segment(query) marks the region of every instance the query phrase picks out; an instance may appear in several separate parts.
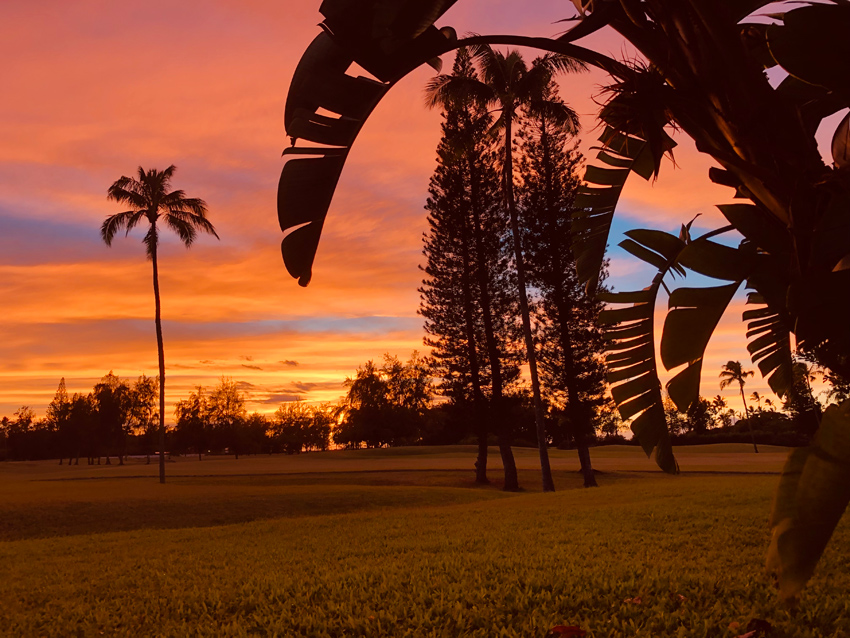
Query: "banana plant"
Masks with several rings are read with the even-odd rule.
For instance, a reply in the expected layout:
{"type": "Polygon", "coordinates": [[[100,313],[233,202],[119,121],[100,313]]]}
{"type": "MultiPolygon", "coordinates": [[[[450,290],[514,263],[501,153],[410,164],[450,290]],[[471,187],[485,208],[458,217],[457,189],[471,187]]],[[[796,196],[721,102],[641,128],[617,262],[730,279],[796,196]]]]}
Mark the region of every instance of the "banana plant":
{"type": "MultiPolygon", "coordinates": [[[[622,414],[632,417],[635,436],[666,472],[678,469],[663,419],[654,347],[654,304],[667,276],[696,272],[726,283],[701,289],[682,287],[672,290],[661,340],[661,362],[668,370],[682,367],[666,387],[679,410],[696,400],[705,346],[730,299],[742,284],[750,290],[745,320],[750,354],[773,390],[782,396],[791,384],[791,334],[798,347],[816,351],[828,373],[850,379],[850,114],[842,119],[831,142],[832,164],[825,165],[814,136],[824,120],[850,106],[850,0],[774,3],[767,0],[574,0],[574,26],[558,38],[489,35],[458,39],[453,29],[433,25],[456,0],[416,0],[380,1],[324,0],[322,29],[298,65],[286,104],[285,125],[292,142],[278,191],[278,216],[284,235],[282,250],[287,270],[305,286],[309,281],[321,229],[346,158],[366,118],[389,89],[407,72],[454,48],[477,43],[528,46],[566,55],[607,72],[613,78],[599,119],[605,126],[596,165],[588,166],[574,219],[574,249],[581,278],[594,290],[608,240],[612,218],[628,176],[633,172],[649,180],[658,175],[663,155],[672,153],[671,127],[683,132],[717,163],[707,177],[732,189],[736,203],[719,206],[728,223],[745,238],[736,248],[711,240],[719,231],[691,240],[689,225],[677,237],[655,231],[632,231],[622,247],[659,269],[647,290],[607,296],[612,307],[603,315],[610,346],[609,373],[622,414]],[[638,51],[637,61],[621,62],[575,43],[602,28],[614,29],[638,51]],[[355,62],[373,77],[353,77],[346,72],[355,62]],[[297,145],[299,139],[313,143],[309,148],[297,145]]],[[[783,599],[799,594],[850,499],[850,402],[827,410],[810,448],[792,454],[781,479],[772,518],[773,537],[768,564],[777,574],[783,599]]]]}

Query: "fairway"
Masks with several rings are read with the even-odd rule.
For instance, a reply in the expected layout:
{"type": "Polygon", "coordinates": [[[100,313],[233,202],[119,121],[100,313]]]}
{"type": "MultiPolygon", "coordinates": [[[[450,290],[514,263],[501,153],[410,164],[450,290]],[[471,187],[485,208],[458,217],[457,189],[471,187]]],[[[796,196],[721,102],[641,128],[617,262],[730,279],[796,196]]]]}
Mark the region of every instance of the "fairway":
{"type": "Polygon", "coordinates": [[[756,456],[745,444],[678,448],[683,476],[664,476],[634,447],[593,448],[600,489],[583,490],[574,451],[551,451],[558,493],[541,494],[536,450],[516,450],[523,492],[510,495],[499,490],[498,453],[491,449],[490,487],[473,485],[473,447],[341,451],[274,457],[179,459],[168,464],[169,483],[156,484],[156,466],[133,461],[124,466],[61,466],[51,462],[2,464],[0,492],[0,634],[12,636],[502,636],[543,637],[553,625],[580,625],[591,636],[738,637],[752,617],[767,619],[783,637],[850,636],[849,528],[843,520],[797,609],[781,609],[763,568],[770,501],[787,450],[766,447],[756,456]]]}

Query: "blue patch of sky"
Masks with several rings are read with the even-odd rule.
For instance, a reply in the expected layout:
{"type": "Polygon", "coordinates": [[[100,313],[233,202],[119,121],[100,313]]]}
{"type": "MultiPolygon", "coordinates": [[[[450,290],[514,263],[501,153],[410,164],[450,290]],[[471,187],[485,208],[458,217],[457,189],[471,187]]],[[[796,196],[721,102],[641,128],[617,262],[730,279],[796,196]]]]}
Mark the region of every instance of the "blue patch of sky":
{"type": "MultiPolygon", "coordinates": [[[[381,336],[394,332],[408,332],[421,330],[421,319],[417,317],[366,316],[368,317],[317,317],[289,320],[265,320],[245,322],[219,322],[187,323],[163,320],[163,330],[175,338],[181,337],[204,338],[208,337],[270,335],[281,333],[300,333],[313,334],[330,333],[340,335],[360,335],[381,336]]],[[[120,320],[137,325],[137,329],[147,330],[149,321],[135,320],[120,320]]]]}
{"type": "Polygon", "coordinates": [[[58,215],[50,219],[23,217],[0,205],[0,254],[2,263],[25,266],[54,261],[73,261],[90,258],[94,248],[104,248],[98,228],[83,220],[77,222],[64,219],[58,215]]]}
{"type": "MultiPolygon", "coordinates": [[[[627,270],[623,272],[613,272],[607,283],[609,287],[617,291],[640,290],[649,285],[657,272],[656,268],[640,260],[623,249],[618,244],[626,238],[625,232],[633,229],[646,228],[663,231],[678,236],[682,225],[663,227],[654,226],[636,216],[629,215],[627,212],[617,211],[612,222],[606,256],[628,264],[627,270]]],[[[665,284],[672,289],[678,287],[700,287],[724,285],[730,282],[713,279],[688,270],[686,278],[669,275],[665,278],[665,284]]],[[[712,241],[736,248],[741,239],[741,235],[734,231],[714,237],[712,241]]],[[[697,218],[691,227],[691,236],[695,238],[716,229],[715,227],[700,225],[701,218],[697,218]]],[[[743,299],[743,285],[736,296],[743,299]]]]}

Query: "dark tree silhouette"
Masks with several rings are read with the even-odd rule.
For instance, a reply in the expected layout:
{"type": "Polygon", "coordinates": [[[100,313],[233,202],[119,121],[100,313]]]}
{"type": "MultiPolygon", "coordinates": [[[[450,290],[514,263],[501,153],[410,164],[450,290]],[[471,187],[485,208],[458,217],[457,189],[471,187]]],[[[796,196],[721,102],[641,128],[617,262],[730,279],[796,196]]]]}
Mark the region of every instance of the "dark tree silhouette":
{"type": "Polygon", "coordinates": [[[101,235],[105,243],[110,246],[117,232],[123,229],[127,234],[138,225],[146,221],[150,225],[143,239],[148,257],[152,261],[155,304],[155,323],[158,349],[160,418],[159,437],[159,478],[161,483],[165,483],[165,365],[161,318],[161,307],[158,272],[158,257],[159,235],[162,226],[175,232],[187,249],[195,241],[198,231],[206,232],[218,238],[214,228],[207,218],[207,205],[202,199],[186,197],[182,190],[170,191],[170,183],[176,167],[172,165],[162,171],[152,169],[145,171],[140,165],[137,177],[122,177],[114,182],[108,190],[107,199],[129,206],[129,210],[108,217],[101,226],[101,235]]]}
{"type": "Polygon", "coordinates": [[[106,455],[106,464],[110,465],[110,455],[113,451],[117,453],[119,464],[123,466],[126,447],[126,439],[130,433],[132,414],[132,394],[130,386],[111,371],[93,388],[93,396],[97,412],[98,434],[98,445],[102,445],[106,455]]]}
{"type": "Polygon", "coordinates": [[[540,300],[534,308],[539,346],[540,369],[545,392],[565,431],[558,433],[562,439],[573,439],[577,447],[586,488],[597,485],[586,440],[594,435],[594,416],[604,402],[604,343],[597,322],[602,305],[599,301],[588,296],[579,280],[571,247],[573,240],[571,226],[574,200],[580,184],[581,155],[570,144],[578,128],[577,115],[558,97],[556,84],[550,78],[539,99],[531,102],[525,110],[518,134],[521,141],[518,163],[521,182],[518,192],[520,219],[524,235],[524,257],[528,265],[528,281],[540,300]]]}
{"type": "Polygon", "coordinates": [[[66,450],[70,447],[69,430],[68,425],[72,404],[67,392],[64,376],[62,377],[53,400],[47,407],[47,414],[45,420],[49,425],[50,429],[54,432],[57,438],[58,454],[61,466],[63,462],[66,450]]]}
{"type": "Polygon", "coordinates": [[[358,369],[354,378],[347,378],[344,385],[349,389],[339,408],[340,424],[334,433],[334,443],[357,448],[363,442],[368,447],[375,447],[414,444],[418,439],[424,415],[430,403],[432,395],[430,380],[429,361],[422,358],[414,351],[411,359],[402,364],[396,356],[385,355],[383,365],[377,366],[371,359],[358,369]]]}
{"type": "MultiPolygon", "coordinates": [[[[427,204],[429,229],[424,238],[425,270],[420,311],[425,320],[426,344],[432,348],[437,373],[442,379],[439,389],[459,410],[470,405],[478,439],[478,457],[476,463],[476,482],[486,483],[487,433],[491,430],[497,434],[505,473],[505,490],[518,490],[518,478],[511,448],[511,424],[504,417],[502,406],[505,386],[518,378],[513,317],[516,313],[516,296],[503,239],[507,221],[499,200],[499,181],[492,144],[485,134],[492,122],[485,108],[470,99],[457,99],[444,104],[443,138],[437,150],[438,164],[430,184],[427,204]]],[[[477,78],[468,50],[459,49],[452,76],[477,78]]]]}
{"type": "Polygon", "coordinates": [[[540,100],[553,68],[576,71],[584,67],[566,56],[548,55],[538,65],[528,68],[518,51],[512,50],[506,56],[483,43],[469,47],[478,66],[480,79],[442,75],[432,79],[427,88],[429,106],[445,105],[460,98],[471,98],[485,106],[499,111],[500,115],[493,125],[493,130],[503,130],[503,147],[502,184],[505,203],[509,213],[521,314],[532,390],[543,486],[544,491],[555,491],[548,456],[543,404],[540,390],[534,342],[531,326],[521,236],[514,197],[513,152],[513,126],[522,106],[540,100]]]}

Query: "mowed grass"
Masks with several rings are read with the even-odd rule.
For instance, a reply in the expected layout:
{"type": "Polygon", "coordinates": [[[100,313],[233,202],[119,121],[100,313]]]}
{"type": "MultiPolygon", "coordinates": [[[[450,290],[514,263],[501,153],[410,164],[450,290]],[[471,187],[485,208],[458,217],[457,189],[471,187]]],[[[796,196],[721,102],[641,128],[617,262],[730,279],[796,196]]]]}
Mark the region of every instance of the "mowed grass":
{"type": "Polygon", "coordinates": [[[158,486],[153,465],[59,467],[52,464],[5,464],[0,469],[0,634],[14,636],[501,636],[542,637],[554,624],[579,625],[591,636],[714,637],[739,636],[753,617],[769,620],[780,637],[850,636],[850,527],[843,520],[812,582],[795,609],[780,607],[762,564],[768,540],[767,516],[784,449],[765,449],[757,458],[742,445],[679,449],[682,469],[699,468],[676,478],[662,475],[633,448],[594,449],[600,489],[581,490],[574,453],[553,451],[558,493],[540,494],[535,449],[516,452],[526,493],[506,494],[499,490],[497,454],[492,455],[491,487],[472,484],[473,448],[338,452],[291,457],[185,460],[169,464],[169,484],[158,486]]]}

